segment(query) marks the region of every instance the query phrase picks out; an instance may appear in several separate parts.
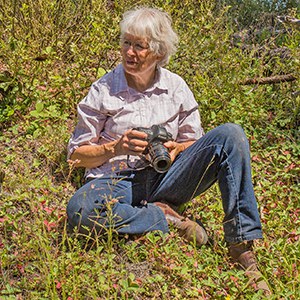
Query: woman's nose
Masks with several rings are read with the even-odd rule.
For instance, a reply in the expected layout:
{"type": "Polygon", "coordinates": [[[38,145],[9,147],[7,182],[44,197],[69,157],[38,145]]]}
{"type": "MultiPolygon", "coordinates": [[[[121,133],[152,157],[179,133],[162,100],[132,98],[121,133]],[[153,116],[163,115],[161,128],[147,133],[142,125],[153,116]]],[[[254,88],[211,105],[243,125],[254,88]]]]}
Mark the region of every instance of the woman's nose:
{"type": "Polygon", "coordinates": [[[127,54],[133,56],[131,55],[135,55],[134,46],[132,45],[130,45],[126,51],[127,54]]]}

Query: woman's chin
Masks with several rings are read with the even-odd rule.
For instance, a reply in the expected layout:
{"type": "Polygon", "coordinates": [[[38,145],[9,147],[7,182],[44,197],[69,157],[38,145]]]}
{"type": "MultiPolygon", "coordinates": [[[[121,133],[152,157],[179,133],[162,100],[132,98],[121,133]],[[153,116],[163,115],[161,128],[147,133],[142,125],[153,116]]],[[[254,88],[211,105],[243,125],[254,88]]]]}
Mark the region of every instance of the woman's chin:
{"type": "Polygon", "coordinates": [[[135,65],[129,64],[129,65],[127,64],[122,66],[124,66],[124,68],[125,72],[130,74],[134,74],[138,72],[137,66],[135,65]]]}

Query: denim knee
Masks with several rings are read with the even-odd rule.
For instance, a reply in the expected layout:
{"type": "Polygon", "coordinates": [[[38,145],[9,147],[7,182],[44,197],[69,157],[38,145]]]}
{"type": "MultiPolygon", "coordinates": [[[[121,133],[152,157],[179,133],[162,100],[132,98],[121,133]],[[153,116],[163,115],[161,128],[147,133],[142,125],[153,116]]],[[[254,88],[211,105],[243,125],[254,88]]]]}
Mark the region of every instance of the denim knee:
{"type": "Polygon", "coordinates": [[[242,140],[246,139],[246,136],[243,129],[240,125],[233,123],[226,123],[222,125],[221,125],[215,129],[219,129],[227,138],[241,139],[242,140]]]}
{"type": "Polygon", "coordinates": [[[222,125],[217,128],[218,130],[218,134],[222,136],[224,141],[225,149],[230,152],[231,151],[236,149],[239,154],[243,155],[249,152],[249,145],[248,140],[242,127],[239,125],[232,123],[227,123],[223,125],[222,125]]]}

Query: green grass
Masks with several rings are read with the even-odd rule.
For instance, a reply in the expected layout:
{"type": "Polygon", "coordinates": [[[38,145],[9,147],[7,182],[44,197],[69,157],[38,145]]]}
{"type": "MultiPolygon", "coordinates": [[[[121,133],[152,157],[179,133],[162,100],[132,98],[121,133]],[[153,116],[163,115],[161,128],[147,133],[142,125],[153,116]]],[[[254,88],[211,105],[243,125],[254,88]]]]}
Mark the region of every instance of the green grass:
{"type": "MultiPolygon", "coordinates": [[[[82,1],[60,0],[10,2],[0,0],[0,48],[0,172],[5,174],[0,196],[0,299],[241,299],[263,299],[262,295],[256,292],[243,274],[229,262],[222,229],[222,211],[220,195],[217,185],[187,205],[186,214],[199,217],[206,226],[214,241],[214,245],[198,248],[182,240],[173,229],[169,235],[153,233],[138,237],[117,236],[113,230],[96,239],[68,233],[65,213],[67,202],[81,184],[83,171],[70,168],[66,161],[66,145],[76,121],[76,104],[85,96],[91,83],[100,75],[113,68],[119,62],[118,37],[118,25],[122,12],[137,1],[115,1],[114,8],[106,1],[82,1]]],[[[193,91],[199,104],[204,127],[208,130],[225,122],[235,122],[243,126],[251,144],[253,179],[264,231],[264,240],[257,242],[256,249],[262,273],[269,282],[273,293],[272,299],[298,299],[300,295],[299,261],[300,213],[300,117],[299,78],[294,82],[257,86],[244,86],[239,83],[246,78],[270,75],[290,73],[299,76],[299,31],[289,29],[286,33],[264,37],[254,37],[246,44],[252,48],[246,51],[232,45],[232,34],[235,30],[226,9],[216,10],[213,2],[184,1],[154,1],[154,5],[164,8],[172,15],[181,41],[177,55],[173,57],[168,68],[184,77],[193,91]],[[268,50],[285,46],[290,54],[284,61],[279,57],[267,58],[268,50]]],[[[151,1],[138,1],[145,5],[151,1]]],[[[282,25],[275,24],[279,30],[282,25]]]]}

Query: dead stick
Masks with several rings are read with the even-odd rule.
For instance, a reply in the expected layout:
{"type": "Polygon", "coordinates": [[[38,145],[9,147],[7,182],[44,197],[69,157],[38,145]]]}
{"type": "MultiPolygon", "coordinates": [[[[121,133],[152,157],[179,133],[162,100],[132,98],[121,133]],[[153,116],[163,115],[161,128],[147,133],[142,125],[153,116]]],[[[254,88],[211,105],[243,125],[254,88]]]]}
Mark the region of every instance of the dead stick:
{"type": "Polygon", "coordinates": [[[296,80],[297,78],[291,74],[286,74],[288,75],[279,75],[270,77],[258,78],[254,78],[246,79],[245,81],[241,82],[242,85],[261,84],[268,84],[284,82],[288,82],[296,80]]]}

